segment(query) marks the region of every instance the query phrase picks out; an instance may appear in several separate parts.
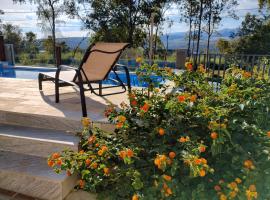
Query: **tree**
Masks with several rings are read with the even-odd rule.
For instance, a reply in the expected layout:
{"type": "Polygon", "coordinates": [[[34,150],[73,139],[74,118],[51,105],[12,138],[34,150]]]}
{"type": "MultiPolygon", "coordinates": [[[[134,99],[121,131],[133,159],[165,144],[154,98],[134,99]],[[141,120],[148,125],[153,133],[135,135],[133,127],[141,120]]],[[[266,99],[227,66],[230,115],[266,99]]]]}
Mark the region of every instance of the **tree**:
{"type": "Polygon", "coordinates": [[[259,6],[260,8],[264,8],[262,7],[266,6],[270,7],[270,1],[268,0],[258,0],[259,6]]]}
{"type": "Polygon", "coordinates": [[[19,53],[21,49],[22,36],[21,29],[17,26],[15,26],[11,24],[7,23],[8,24],[3,24],[2,29],[2,33],[4,37],[4,42],[8,44],[13,44],[14,49],[15,53],[19,53]]]}
{"type": "Polygon", "coordinates": [[[194,63],[195,61],[195,71],[197,68],[197,60],[199,52],[200,41],[201,37],[201,30],[202,26],[203,14],[205,4],[204,0],[200,0],[199,14],[198,19],[198,36],[197,40],[196,55],[194,63]]]}
{"type": "Polygon", "coordinates": [[[268,19],[262,18],[257,17],[259,16],[252,15],[248,13],[246,16],[244,21],[243,21],[241,26],[236,34],[235,33],[234,39],[231,43],[232,50],[234,53],[243,54],[269,54],[270,44],[269,38],[270,36],[270,23],[268,19]]]}
{"type": "Polygon", "coordinates": [[[183,21],[188,24],[189,28],[188,37],[188,48],[187,53],[188,51],[188,56],[190,56],[191,49],[191,42],[193,37],[194,39],[194,31],[193,31],[195,27],[194,25],[197,17],[197,14],[199,10],[199,5],[197,0],[186,0],[182,1],[177,1],[177,3],[178,3],[181,16],[181,21],[183,21]]]}
{"type": "Polygon", "coordinates": [[[228,53],[229,53],[231,48],[230,43],[231,42],[227,40],[220,38],[222,39],[219,39],[216,43],[216,47],[218,48],[219,52],[223,54],[228,53]]]}
{"type": "Polygon", "coordinates": [[[30,32],[25,33],[25,36],[23,40],[23,46],[24,52],[28,53],[32,55],[34,55],[38,53],[38,46],[37,41],[36,34],[34,34],[34,33],[30,31],[30,32]]]}
{"type": "Polygon", "coordinates": [[[83,1],[83,6],[81,0],[67,0],[65,3],[67,13],[72,16],[81,19],[86,29],[92,29],[95,33],[93,39],[96,40],[124,42],[128,42],[135,47],[143,44],[145,37],[146,39],[145,27],[149,22],[149,17],[151,14],[151,12],[157,12],[157,7],[158,9],[162,8],[166,0],[98,0],[87,0],[83,1]],[[87,11],[83,15],[78,11],[81,10],[87,11]],[[90,12],[88,8],[91,8],[91,12],[90,12]]]}
{"type": "MultiPolygon", "coordinates": [[[[2,22],[0,18],[0,35],[2,35],[2,23],[1,25],[2,22]]],[[[0,15],[3,15],[4,13],[1,9],[0,11],[0,15]]]]}
{"type": "Polygon", "coordinates": [[[42,21],[41,25],[44,30],[47,29],[51,32],[52,37],[52,41],[53,55],[55,61],[56,40],[56,19],[59,17],[63,10],[62,1],[60,0],[12,0],[15,2],[24,3],[28,1],[37,5],[37,13],[38,19],[42,21]]]}
{"type": "Polygon", "coordinates": [[[234,10],[233,8],[237,5],[237,1],[235,0],[206,0],[205,4],[205,8],[206,12],[205,13],[204,18],[206,21],[206,25],[204,29],[207,35],[207,46],[206,51],[207,63],[209,63],[209,54],[210,40],[212,35],[217,28],[220,23],[222,19],[222,17],[221,15],[225,12],[229,13],[234,19],[235,17],[234,10]]]}

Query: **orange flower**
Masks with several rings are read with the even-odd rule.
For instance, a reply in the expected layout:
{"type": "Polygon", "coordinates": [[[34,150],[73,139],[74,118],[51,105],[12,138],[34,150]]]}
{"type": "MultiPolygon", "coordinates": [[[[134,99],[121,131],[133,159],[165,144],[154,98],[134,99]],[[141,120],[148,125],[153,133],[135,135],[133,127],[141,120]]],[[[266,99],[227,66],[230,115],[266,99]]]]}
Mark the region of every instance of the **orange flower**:
{"type": "Polygon", "coordinates": [[[195,102],[197,99],[197,95],[192,95],[190,98],[190,102],[195,102]]]}
{"type": "Polygon", "coordinates": [[[106,151],[108,151],[108,147],[104,145],[101,147],[101,150],[105,152],[106,151]]]}
{"type": "Polygon", "coordinates": [[[104,152],[101,148],[98,152],[98,155],[101,156],[102,156],[104,152]]]}
{"type": "Polygon", "coordinates": [[[132,197],[132,200],[139,200],[139,196],[136,194],[135,193],[132,197]]]}
{"type": "Polygon", "coordinates": [[[220,195],[220,200],[227,200],[227,197],[223,194],[220,195]]]}
{"type": "Polygon", "coordinates": [[[233,190],[238,187],[236,182],[232,182],[228,184],[228,187],[233,190]]]}
{"type": "Polygon", "coordinates": [[[214,140],[217,139],[218,135],[216,132],[212,132],[211,134],[211,138],[214,140]]]}
{"type": "Polygon", "coordinates": [[[66,172],[67,176],[71,176],[71,174],[70,170],[67,170],[66,172]]]}
{"type": "Polygon", "coordinates": [[[49,167],[53,167],[55,163],[51,160],[47,160],[49,161],[47,163],[49,167]]]}
{"type": "Polygon", "coordinates": [[[204,177],[206,174],[205,170],[201,169],[203,170],[200,170],[199,175],[202,177],[204,177]]]}
{"type": "Polygon", "coordinates": [[[62,160],[60,158],[57,162],[57,165],[61,166],[62,164],[62,160]]]}
{"type": "Polygon", "coordinates": [[[80,188],[83,189],[85,185],[85,181],[84,180],[80,180],[79,183],[80,188]]]}
{"type": "Polygon", "coordinates": [[[136,58],[136,62],[138,63],[141,63],[142,61],[142,56],[141,58],[140,56],[136,58]]]}
{"type": "Polygon", "coordinates": [[[134,154],[132,150],[130,149],[128,149],[126,153],[129,158],[133,157],[134,154]]]}
{"type": "Polygon", "coordinates": [[[248,160],[244,161],[244,167],[248,169],[254,169],[255,167],[252,161],[251,160],[248,160]]]}
{"type": "Polygon", "coordinates": [[[134,100],[132,101],[131,102],[132,107],[133,106],[137,106],[137,102],[138,101],[134,100]]]}
{"type": "Polygon", "coordinates": [[[91,165],[93,169],[95,169],[99,166],[98,165],[96,162],[91,165]]]}
{"type": "Polygon", "coordinates": [[[205,73],[206,71],[206,70],[203,64],[199,64],[201,65],[198,67],[197,71],[201,73],[205,73]]]}
{"type": "Polygon", "coordinates": [[[124,123],[126,121],[126,117],[122,115],[121,115],[119,116],[118,117],[118,121],[124,123]]]}
{"type": "Polygon", "coordinates": [[[185,143],[187,141],[185,137],[181,137],[177,140],[181,143],[185,143]]]}
{"type": "Polygon", "coordinates": [[[95,147],[99,147],[99,143],[97,143],[96,142],[95,147]]]}
{"type": "Polygon", "coordinates": [[[268,137],[270,137],[270,131],[268,131],[267,134],[268,137]]]}
{"type": "Polygon", "coordinates": [[[103,167],[104,174],[107,175],[109,174],[109,168],[105,167],[104,169],[103,167]]]}
{"type": "Polygon", "coordinates": [[[256,186],[254,185],[250,185],[249,188],[250,191],[252,192],[256,192],[256,186]]]}
{"type": "Polygon", "coordinates": [[[172,177],[168,175],[163,175],[163,179],[167,181],[171,181],[172,179],[172,177]]]}
{"type": "Polygon", "coordinates": [[[84,150],[82,150],[78,152],[81,154],[84,154],[84,150]]]}
{"type": "Polygon", "coordinates": [[[191,62],[187,62],[186,61],[185,66],[188,71],[192,71],[193,70],[193,66],[191,62]]]}
{"type": "Polygon", "coordinates": [[[171,165],[173,161],[172,159],[168,159],[167,162],[168,165],[171,165]]]}
{"type": "Polygon", "coordinates": [[[177,97],[179,102],[181,102],[181,103],[185,101],[186,97],[184,95],[180,95],[177,97]]]}
{"type": "Polygon", "coordinates": [[[94,136],[90,136],[88,139],[88,143],[91,144],[95,143],[96,139],[96,137],[94,136]]]}
{"type": "Polygon", "coordinates": [[[149,110],[150,106],[149,104],[145,103],[141,108],[141,109],[143,112],[147,112],[149,110]]]}
{"type": "Polygon", "coordinates": [[[159,128],[158,132],[160,136],[163,136],[165,134],[165,130],[163,128],[159,128]]]}
{"type": "Polygon", "coordinates": [[[166,165],[167,157],[164,155],[157,155],[156,159],[155,157],[154,163],[159,169],[163,169],[166,165]]]}
{"type": "Polygon", "coordinates": [[[169,155],[170,158],[173,159],[176,157],[176,153],[174,152],[170,152],[169,155]]]}
{"type": "Polygon", "coordinates": [[[161,165],[161,160],[158,158],[157,157],[154,161],[154,163],[159,169],[161,165]]]}
{"type": "Polygon", "coordinates": [[[205,152],[206,151],[206,147],[202,145],[199,147],[199,151],[201,152],[205,152]]]}
{"type": "Polygon", "coordinates": [[[172,190],[169,188],[167,188],[165,193],[165,197],[166,195],[167,197],[171,195],[172,195],[172,190]]]}
{"type": "Polygon", "coordinates": [[[243,76],[246,78],[250,78],[252,76],[251,72],[246,72],[248,71],[244,72],[243,76]]]}
{"type": "Polygon", "coordinates": [[[197,158],[199,159],[195,159],[194,162],[196,165],[200,165],[202,163],[201,159],[197,158]]]}
{"type": "Polygon", "coordinates": [[[60,156],[60,154],[58,153],[53,153],[52,155],[52,159],[58,159],[60,156]]]}
{"type": "Polygon", "coordinates": [[[85,163],[87,167],[88,166],[91,164],[91,160],[90,159],[86,159],[85,163]]]}
{"type": "Polygon", "coordinates": [[[235,191],[231,191],[229,194],[229,195],[232,199],[236,197],[237,196],[237,192],[235,191]]]}
{"type": "Polygon", "coordinates": [[[119,155],[123,160],[127,155],[126,151],[123,151],[123,150],[119,152],[119,155]]]}
{"type": "Polygon", "coordinates": [[[219,185],[215,185],[215,188],[214,186],[215,191],[221,191],[221,187],[219,185]]]}
{"type": "Polygon", "coordinates": [[[238,185],[239,184],[243,181],[239,178],[236,178],[235,181],[238,185]]]}
{"type": "Polygon", "coordinates": [[[124,124],[122,122],[118,122],[116,125],[117,130],[118,129],[122,128],[124,124]]]}
{"type": "Polygon", "coordinates": [[[201,163],[203,164],[207,164],[207,160],[205,158],[201,158],[201,163]]]}
{"type": "Polygon", "coordinates": [[[85,127],[89,127],[90,123],[91,123],[90,118],[84,117],[83,117],[81,121],[83,126],[85,127]]]}

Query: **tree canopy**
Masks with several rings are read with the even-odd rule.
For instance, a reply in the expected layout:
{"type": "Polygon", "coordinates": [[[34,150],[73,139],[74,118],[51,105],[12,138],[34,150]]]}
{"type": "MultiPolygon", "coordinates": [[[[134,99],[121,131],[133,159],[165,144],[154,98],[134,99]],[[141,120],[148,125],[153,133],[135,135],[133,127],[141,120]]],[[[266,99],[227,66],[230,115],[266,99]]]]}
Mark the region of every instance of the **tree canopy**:
{"type": "MultiPolygon", "coordinates": [[[[82,0],[67,0],[65,3],[67,9],[67,13],[74,17],[79,17],[83,22],[86,29],[92,30],[95,32],[94,36],[94,40],[104,41],[125,42],[129,42],[134,46],[138,46],[143,44],[146,37],[146,33],[145,29],[146,25],[150,23],[150,16],[152,12],[156,13],[155,18],[156,23],[160,21],[163,16],[160,13],[167,0],[99,0],[86,0],[82,2],[90,7],[91,11],[87,12],[84,16],[81,16],[78,11],[78,9],[81,9],[82,0]]],[[[88,7],[85,8],[88,10],[88,7]]]]}

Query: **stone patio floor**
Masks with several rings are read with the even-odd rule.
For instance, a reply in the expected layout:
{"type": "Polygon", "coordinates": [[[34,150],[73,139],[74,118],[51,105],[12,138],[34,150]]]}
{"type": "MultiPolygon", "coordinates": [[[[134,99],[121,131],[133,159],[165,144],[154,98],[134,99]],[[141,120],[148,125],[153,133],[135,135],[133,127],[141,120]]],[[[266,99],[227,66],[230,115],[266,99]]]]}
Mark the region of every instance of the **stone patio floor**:
{"type": "MultiPolygon", "coordinates": [[[[9,78],[0,78],[0,111],[14,112],[30,114],[45,115],[58,117],[62,117],[73,120],[80,120],[82,115],[81,112],[81,108],[79,91],[72,87],[64,87],[60,88],[60,103],[55,103],[54,98],[54,83],[50,82],[43,82],[43,91],[39,91],[38,86],[38,81],[36,80],[21,79],[9,78]]],[[[90,93],[90,91],[85,91],[88,115],[93,121],[98,122],[107,122],[107,120],[104,116],[104,110],[109,103],[111,103],[119,106],[122,101],[127,102],[127,92],[122,94],[113,95],[102,97],[100,97],[90,93]]],[[[105,91],[112,92],[121,90],[121,88],[112,88],[112,89],[103,90],[105,91]]]]}

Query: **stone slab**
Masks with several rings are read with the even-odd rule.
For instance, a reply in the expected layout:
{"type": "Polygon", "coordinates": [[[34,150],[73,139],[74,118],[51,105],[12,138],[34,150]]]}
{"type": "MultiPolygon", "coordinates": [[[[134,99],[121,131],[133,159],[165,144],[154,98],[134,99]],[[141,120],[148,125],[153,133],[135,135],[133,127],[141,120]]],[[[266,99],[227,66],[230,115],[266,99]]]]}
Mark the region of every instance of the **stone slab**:
{"type": "Polygon", "coordinates": [[[64,174],[55,174],[53,170],[47,166],[46,158],[15,153],[10,152],[0,151],[0,188],[10,191],[15,191],[21,194],[37,198],[47,200],[63,200],[77,183],[77,176],[68,177],[64,174]]]}
{"type": "Polygon", "coordinates": [[[61,151],[65,149],[70,149],[76,151],[78,150],[79,137],[76,136],[75,133],[71,132],[56,131],[36,128],[32,128],[20,126],[8,125],[0,124],[0,150],[21,153],[31,155],[39,156],[47,158],[51,153],[61,151]]]}
{"type": "MultiPolygon", "coordinates": [[[[55,103],[54,98],[54,84],[50,82],[44,82],[43,87],[43,91],[39,91],[37,80],[18,79],[10,78],[0,78],[0,86],[1,90],[0,97],[0,123],[19,125],[33,127],[58,130],[64,130],[77,131],[81,129],[81,109],[80,96],[76,88],[70,87],[65,87],[60,89],[60,103],[55,103]]],[[[85,91],[88,115],[97,127],[103,128],[107,131],[113,131],[113,126],[109,124],[107,119],[104,115],[105,108],[110,104],[114,104],[118,108],[121,102],[128,102],[127,93],[101,97],[95,95],[85,91]]],[[[108,91],[113,92],[118,91],[118,89],[113,88],[108,91]]]]}

